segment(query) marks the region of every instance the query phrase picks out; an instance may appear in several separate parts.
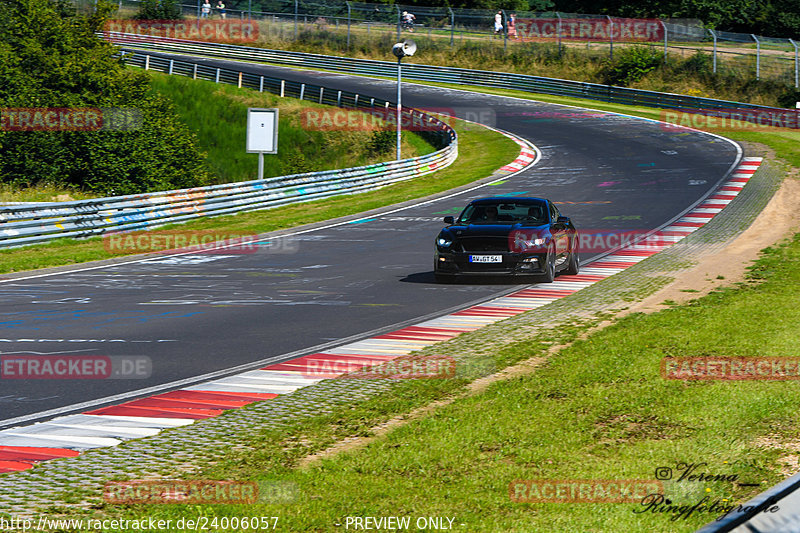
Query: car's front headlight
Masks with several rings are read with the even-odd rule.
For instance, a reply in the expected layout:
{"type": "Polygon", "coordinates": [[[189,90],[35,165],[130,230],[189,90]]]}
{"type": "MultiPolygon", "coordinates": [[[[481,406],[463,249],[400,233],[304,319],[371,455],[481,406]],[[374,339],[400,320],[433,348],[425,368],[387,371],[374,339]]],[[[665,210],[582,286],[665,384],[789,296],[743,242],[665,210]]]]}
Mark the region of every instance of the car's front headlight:
{"type": "Polygon", "coordinates": [[[444,237],[439,237],[437,240],[437,245],[444,248],[450,247],[452,244],[452,240],[444,237]]]}

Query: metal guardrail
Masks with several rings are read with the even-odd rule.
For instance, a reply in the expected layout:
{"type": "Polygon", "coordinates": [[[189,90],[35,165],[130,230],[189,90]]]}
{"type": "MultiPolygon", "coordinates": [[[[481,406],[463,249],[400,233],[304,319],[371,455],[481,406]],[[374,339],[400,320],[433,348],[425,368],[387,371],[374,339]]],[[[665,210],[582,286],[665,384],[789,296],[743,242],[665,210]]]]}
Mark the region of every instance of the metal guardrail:
{"type": "MultiPolygon", "coordinates": [[[[434,136],[442,148],[435,152],[414,158],[345,169],[299,174],[196,188],[57,203],[16,205],[0,207],[0,247],[18,246],[44,242],[64,237],[83,238],[114,231],[141,229],[208,216],[275,207],[287,204],[367,191],[426,174],[445,167],[454,162],[458,152],[456,131],[440,120],[417,110],[407,110],[407,117],[425,125],[423,133],[434,136]]],[[[125,60],[129,64],[168,73],[215,81],[321,103],[362,109],[371,107],[386,108],[390,102],[353,93],[230,70],[213,68],[193,63],[140,55],[125,60]]]]}
{"type": "MultiPolygon", "coordinates": [[[[688,111],[716,109],[754,110],[784,117],[788,114],[796,119],[796,111],[745,103],[581,82],[528,75],[408,63],[403,64],[403,79],[510,89],[536,93],[589,99],[615,103],[688,111]]],[[[391,77],[396,75],[396,64],[392,62],[343,57],[279,50],[273,50],[247,46],[195,41],[112,32],[104,32],[105,38],[127,50],[157,50],[161,52],[184,53],[220,58],[244,60],[356,74],[391,77]]]]}

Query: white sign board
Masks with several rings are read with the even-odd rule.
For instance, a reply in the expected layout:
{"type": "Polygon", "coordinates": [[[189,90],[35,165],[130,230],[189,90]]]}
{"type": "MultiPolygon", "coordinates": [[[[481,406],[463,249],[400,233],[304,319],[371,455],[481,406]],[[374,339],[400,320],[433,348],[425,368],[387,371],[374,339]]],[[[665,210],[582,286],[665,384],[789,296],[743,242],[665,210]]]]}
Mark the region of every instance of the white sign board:
{"type": "Polygon", "coordinates": [[[247,127],[246,152],[251,153],[265,153],[276,154],[278,150],[278,144],[277,140],[278,132],[278,108],[272,108],[266,109],[258,108],[248,108],[247,127]]]}

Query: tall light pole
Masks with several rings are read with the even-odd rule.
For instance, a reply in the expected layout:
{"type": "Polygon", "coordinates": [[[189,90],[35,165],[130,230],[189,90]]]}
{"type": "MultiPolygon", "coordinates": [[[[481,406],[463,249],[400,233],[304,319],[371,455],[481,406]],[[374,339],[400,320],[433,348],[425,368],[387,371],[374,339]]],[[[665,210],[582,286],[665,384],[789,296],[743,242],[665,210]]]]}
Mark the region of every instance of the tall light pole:
{"type": "Polygon", "coordinates": [[[397,129],[396,152],[396,159],[401,160],[401,117],[402,113],[401,92],[401,61],[404,56],[413,56],[417,47],[413,40],[407,40],[396,44],[392,48],[392,53],[398,58],[397,77],[397,129]]]}

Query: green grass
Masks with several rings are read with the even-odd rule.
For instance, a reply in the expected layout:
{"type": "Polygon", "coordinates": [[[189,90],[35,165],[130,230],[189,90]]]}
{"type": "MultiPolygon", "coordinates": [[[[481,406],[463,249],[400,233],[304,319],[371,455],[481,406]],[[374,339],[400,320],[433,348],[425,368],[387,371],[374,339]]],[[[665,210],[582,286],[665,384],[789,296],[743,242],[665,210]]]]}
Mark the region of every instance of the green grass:
{"type": "MultiPolygon", "coordinates": [[[[458,122],[456,127],[459,132],[459,157],[450,167],[434,173],[363,194],[348,195],[312,202],[285,206],[275,209],[248,212],[235,215],[202,219],[184,224],[167,226],[163,229],[176,228],[187,231],[215,229],[231,233],[241,233],[254,234],[322,221],[424,196],[467,184],[489,175],[495,170],[513,160],[519,153],[519,146],[509,139],[493,131],[458,122]]],[[[14,272],[72,264],[115,257],[125,254],[107,252],[101,237],[82,240],[63,239],[46,244],[10,249],[0,250],[0,273],[14,272]]]]}
{"type": "MultiPolygon", "coordinates": [[[[394,156],[394,143],[384,152],[373,149],[370,142],[378,134],[370,131],[327,131],[315,130],[304,123],[304,115],[308,110],[330,111],[336,108],[236,87],[200,80],[151,72],[153,91],[170,98],[182,120],[197,135],[200,147],[207,155],[207,163],[218,184],[257,179],[258,154],[245,153],[247,108],[280,108],[278,154],[265,156],[264,177],[268,177],[313,171],[353,167],[384,161],[394,156]]],[[[436,150],[413,131],[404,135],[403,157],[413,157],[431,152],[436,150]]]]}
{"type": "Polygon", "coordinates": [[[9,186],[8,184],[0,184],[0,202],[38,202],[69,201],[87,199],[95,197],[95,195],[76,190],[67,190],[50,186],[38,186],[34,188],[21,189],[9,186]]]}

